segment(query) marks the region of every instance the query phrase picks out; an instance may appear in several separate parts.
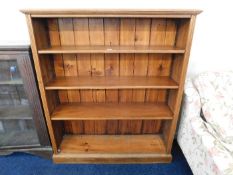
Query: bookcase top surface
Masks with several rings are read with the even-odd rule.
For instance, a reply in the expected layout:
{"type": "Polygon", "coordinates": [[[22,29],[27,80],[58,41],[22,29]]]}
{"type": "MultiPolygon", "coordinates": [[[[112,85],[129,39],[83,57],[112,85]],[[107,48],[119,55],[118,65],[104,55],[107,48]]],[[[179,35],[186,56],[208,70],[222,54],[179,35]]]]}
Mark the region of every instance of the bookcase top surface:
{"type": "Polygon", "coordinates": [[[146,17],[160,16],[177,17],[189,17],[192,15],[196,15],[202,12],[201,10],[193,9],[22,9],[21,12],[32,15],[32,17],[61,17],[65,16],[70,17],[74,16],[75,17],[100,17],[98,16],[107,17],[141,17],[139,16],[146,17]]]}

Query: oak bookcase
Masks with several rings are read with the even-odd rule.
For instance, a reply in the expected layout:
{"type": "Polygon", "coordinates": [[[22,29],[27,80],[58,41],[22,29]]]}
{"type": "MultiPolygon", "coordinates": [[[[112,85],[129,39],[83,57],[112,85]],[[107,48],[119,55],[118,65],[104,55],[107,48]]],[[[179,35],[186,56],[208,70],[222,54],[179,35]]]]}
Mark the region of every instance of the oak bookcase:
{"type": "Polygon", "coordinates": [[[189,56],[196,17],[201,11],[197,10],[64,10],[37,10],[21,10],[26,14],[37,77],[49,132],[54,153],[53,160],[57,163],[141,163],[155,162],[171,162],[171,149],[176,128],[189,56]]]}

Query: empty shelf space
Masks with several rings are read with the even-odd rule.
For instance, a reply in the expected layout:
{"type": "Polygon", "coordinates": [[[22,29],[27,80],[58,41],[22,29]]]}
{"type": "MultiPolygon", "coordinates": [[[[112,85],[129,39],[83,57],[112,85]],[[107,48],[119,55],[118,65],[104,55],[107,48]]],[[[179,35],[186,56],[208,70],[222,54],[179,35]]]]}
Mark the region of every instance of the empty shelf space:
{"type": "Polygon", "coordinates": [[[169,162],[171,159],[171,155],[166,153],[165,145],[160,135],[65,135],[61,143],[59,153],[53,155],[53,160],[58,163],[61,162],[84,162],[82,163],[91,162],[113,162],[118,163],[134,162],[157,162],[159,158],[163,158],[164,162],[169,162]]]}
{"type": "Polygon", "coordinates": [[[91,77],[85,76],[87,77],[58,77],[49,82],[45,87],[46,90],[53,90],[64,89],[62,90],[71,89],[143,89],[148,88],[153,89],[151,88],[162,89],[176,89],[178,88],[178,84],[173,80],[169,77],[150,77],[136,76],[132,77],[128,76],[118,77],[91,77]]]}
{"type": "Polygon", "coordinates": [[[66,54],[85,53],[171,53],[184,53],[185,51],[184,49],[171,46],[106,46],[102,45],[104,46],[55,46],[38,50],[38,53],[41,54],[66,54]]]}
{"type": "Polygon", "coordinates": [[[137,120],[141,119],[145,120],[160,119],[168,120],[173,118],[173,113],[167,105],[163,103],[69,103],[65,104],[62,104],[57,107],[52,114],[51,119],[54,120],[122,120],[137,120]]]}

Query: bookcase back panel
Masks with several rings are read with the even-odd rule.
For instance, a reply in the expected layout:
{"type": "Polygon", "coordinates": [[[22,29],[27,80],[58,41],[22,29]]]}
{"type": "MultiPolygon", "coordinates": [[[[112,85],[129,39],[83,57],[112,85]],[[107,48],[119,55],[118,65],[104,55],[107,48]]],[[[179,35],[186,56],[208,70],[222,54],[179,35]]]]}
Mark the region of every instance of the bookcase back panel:
{"type": "MultiPolygon", "coordinates": [[[[173,60],[173,55],[169,54],[126,54],[103,54],[80,54],[74,55],[68,54],[58,55],[58,54],[49,59],[40,58],[45,61],[42,67],[45,71],[43,76],[45,85],[47,83],[55,77],[80,77],[87,76],[91,77],[100,76],[107,76],[105,77],[114,76],[148,76],[146,77],[155,76],[159,77],[162,76],[169,77],[173,60]],[[52,59],[53,63],[50,63],[52,59]]],[[[127,90],[113,90],[115,89],[107,90],[59,90],[59,98],[61,103],[66,102],[135,102],[149,102],[166,101],[166,90],[145,89],[127,90]]]]}
{"type": "Polygon", "coordinates": [[[79,46],[84,45],[88,46],[103,45],[109,46],[124,45],[142,45],[146,46],[150,45],[167,46],[174,46],[177,44],[175,42],[179,36],[177,35],[177,31],[181,28],[187,23],[188,19],[162,18],[103,18],[51,18],[47,19],[41,18],[37,18],[33,20],[35,28],[41,29],[34,32],[38,36],[38,40],[44,41],[38,45],[39,49],[44,48],[48,46],[79,46]],[[42,32],[46,34],[41,35],[42,32]]]}
{"type": "Polygon", "coordinates": [[[126,123],[120,123],[119,120],[110,120],[106,121],[64,121],[64,134],[85,134],[90,135],[88,134],[95,135],[102,135],[100,134],[108,135],[112,135],[133,134],[159,134],[161,130],[161,126],[163,122],[159,121],[151,120],[143,120],[145,121],[137,120],[129,120],[123,121],[126,123]],[[138,123],[141,123],[141,126],[138,125],[138,123]],[[124,126],[121,125],[124,124],[124,126]]]}

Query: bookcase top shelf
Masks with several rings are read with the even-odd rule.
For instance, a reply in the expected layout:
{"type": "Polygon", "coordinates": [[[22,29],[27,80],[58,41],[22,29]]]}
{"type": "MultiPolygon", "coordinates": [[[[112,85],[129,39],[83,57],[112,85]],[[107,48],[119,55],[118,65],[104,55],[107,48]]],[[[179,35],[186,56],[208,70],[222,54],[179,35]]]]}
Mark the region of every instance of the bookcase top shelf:
{"type": "Polygon", "coordinates": [[[185,50],[184,49],[171,46],[104,46],[98,45],[100,46],[55,46],[42,49],[38,50],[38,53],[41,54],[65,54],[84,53],[171,53],[179,53],[181,54],[185,52],[185,50]]]}
{"type": "Polygon", "coordinates": [[[196,15],[202,12],[201,10],[191,9],[161,9],[110,9],[24,9],[20,11],[26,14],[29,14],[33,17],[137,17],[142,18],[149,17],[159,17],[178,18],[190,18],[192,14],[193,15],[196,15]]]}

